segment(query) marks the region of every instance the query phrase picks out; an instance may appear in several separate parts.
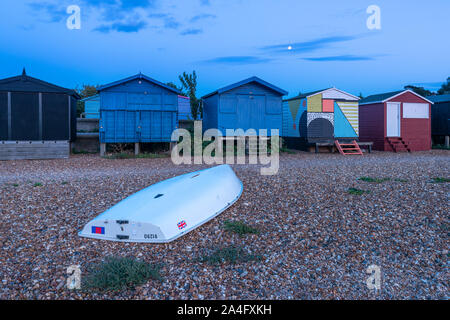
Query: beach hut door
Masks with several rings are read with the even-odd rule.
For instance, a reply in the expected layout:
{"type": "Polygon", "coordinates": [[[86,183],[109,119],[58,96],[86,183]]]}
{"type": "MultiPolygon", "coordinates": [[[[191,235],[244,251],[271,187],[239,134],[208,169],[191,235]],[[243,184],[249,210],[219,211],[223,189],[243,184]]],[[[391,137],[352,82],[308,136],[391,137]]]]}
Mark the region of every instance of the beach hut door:
{"type": "Polygon", "coordinates": [[[400,137],[400,103],[387,103],[387,137],[400,137]]]}

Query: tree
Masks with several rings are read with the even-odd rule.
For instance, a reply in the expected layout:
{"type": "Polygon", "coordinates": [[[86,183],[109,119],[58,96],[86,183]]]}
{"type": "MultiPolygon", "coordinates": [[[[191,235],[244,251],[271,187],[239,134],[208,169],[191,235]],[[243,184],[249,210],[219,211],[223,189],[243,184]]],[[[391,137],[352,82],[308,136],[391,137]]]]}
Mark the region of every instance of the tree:
{"type": "Polygon", "coordinates": [[[443,94],[450,93],[450,77],[448,77],[446,83],[443,83],[441,87],[437,92],[437,93],[441,95],[443,94]]]}
{"type": "Polygon", "coordinates": [[[197,82],[197,77],[195,69],[192,74],[188,74],[184,71],[182,75],[178,76],[184,91],[190,99],[191,113],[194,120],[198,120],[202,115],[203,111],[201,99],[196,98],[197,82]]]}
{"type": "Polygon", "coordinates": [[[173,83],[174,82],[169,82],[167,83],[166,84],[166,85],[175,89],[179,91],[184,95],[186,96],[188,95],[184,92],[183,87],[180,87],[173,83]]]}
{"type": "MultiPolygon", "coordinates": [[[[93,96],[97,94],[97,91],[96,86],[91,85],[83,84],[81,88],[75,88],[74,90],[80,95],[81,99],[83,99],[87,97],[93,96]]],[[[79,100],[77,103],[77,117],[81,117],[81,116],[85,111],[85,107],[84,102],[83,102],[79,100]]]]}
{"type": "Polygon", "coordinates": [[[363,92],[360,92],[359,97],[361,99],[365,98],[364,97],[362,93],[363,92]]]}
{"type": "Polygon", "coordinates": [[[423,87],[419,87],[411,85],[408,85],[404,87],[406,90],[410,90],[424,97],[429,96],[431,96],[433,94],[432,92],[428,90],[423,87]]]}

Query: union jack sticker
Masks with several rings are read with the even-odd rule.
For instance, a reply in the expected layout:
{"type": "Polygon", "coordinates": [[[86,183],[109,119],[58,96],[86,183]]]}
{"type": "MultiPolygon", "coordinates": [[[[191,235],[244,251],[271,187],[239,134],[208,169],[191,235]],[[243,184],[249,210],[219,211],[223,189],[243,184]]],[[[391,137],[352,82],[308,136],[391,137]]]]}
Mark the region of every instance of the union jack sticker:
{"type": "Polygon", "coordinates": [[[187,225],[185,221],[184,220],[178,223],[177,224],[179,230],[180,230],[184,229],[187,225]]]}

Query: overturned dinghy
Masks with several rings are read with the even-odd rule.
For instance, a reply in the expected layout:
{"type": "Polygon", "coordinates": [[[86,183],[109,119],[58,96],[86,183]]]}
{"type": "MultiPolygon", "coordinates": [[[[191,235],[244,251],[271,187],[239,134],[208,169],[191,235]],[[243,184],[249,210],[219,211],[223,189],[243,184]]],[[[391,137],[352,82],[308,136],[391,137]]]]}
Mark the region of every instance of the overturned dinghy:
{"type": "Polygon", "coordinates": [[[172,241],[189,232],[218,215],[239,199],[243,189],[242,183],[235,174],[229,165],[222,165],[213,168],[186,174],[157,183],[130,196],[89,222],[78,235],[84,237],[107,240],[129,242],[140,242],[159,243],[172,241]]]}

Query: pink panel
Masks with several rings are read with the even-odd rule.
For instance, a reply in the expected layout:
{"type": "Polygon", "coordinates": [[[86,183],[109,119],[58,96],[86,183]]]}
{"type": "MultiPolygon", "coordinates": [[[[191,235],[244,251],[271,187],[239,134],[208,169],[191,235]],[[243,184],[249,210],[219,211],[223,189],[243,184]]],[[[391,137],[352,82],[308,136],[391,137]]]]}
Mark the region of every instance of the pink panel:
{"type": "Polygon", "coordinates": [[[321,111],[326,112],[334,112],[334,100],[325,100],[324,98],[323,103],[323,110],[321,111]]]}

